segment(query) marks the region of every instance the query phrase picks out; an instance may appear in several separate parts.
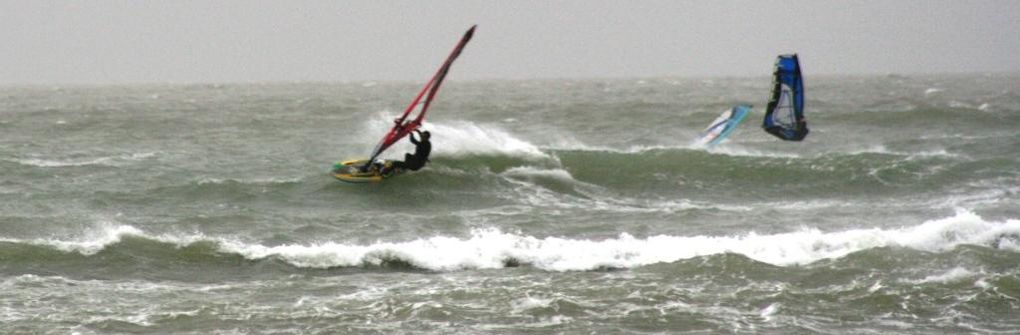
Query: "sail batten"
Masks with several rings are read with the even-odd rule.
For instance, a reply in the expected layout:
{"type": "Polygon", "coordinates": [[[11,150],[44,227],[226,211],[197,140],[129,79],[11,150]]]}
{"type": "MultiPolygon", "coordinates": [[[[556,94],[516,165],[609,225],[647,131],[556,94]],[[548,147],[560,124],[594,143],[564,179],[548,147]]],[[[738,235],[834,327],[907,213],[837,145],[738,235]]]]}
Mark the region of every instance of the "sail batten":
{"type": "Polygon", "coordinates": [[[774,79],[773,87],[763,123],[765,131],[783,140],[800,141],[804,139],[809,132],[804,114],[804,87],[799,60],[796,54],[790,55],[781,55],[777,57],[773,79],[774,79]]]}

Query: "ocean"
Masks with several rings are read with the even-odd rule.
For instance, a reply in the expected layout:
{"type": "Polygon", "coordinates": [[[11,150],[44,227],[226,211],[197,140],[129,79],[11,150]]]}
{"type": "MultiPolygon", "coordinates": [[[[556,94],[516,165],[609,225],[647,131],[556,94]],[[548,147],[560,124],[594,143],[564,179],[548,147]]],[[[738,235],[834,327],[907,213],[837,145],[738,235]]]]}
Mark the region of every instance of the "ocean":
{"type": "MultiPolygon", "coordinates": [[[[783,142],[760,129],[771,77],[461,81],[453,73],[433,105],[424,128],[432,132],[433,154],[427,168],[373,184],[343,184],[328,174],[335,161],[366,157],[422,83],[388,82],[0,87],[0,334],[642,334],[869,334],[1020,333],[1020,74],[806,76],[806,116],[812,133],[802,142],[783,142]],[[694,144],[701,131],[722,112],[739,103],[754,104],[754,110],[726,142],[707,150],[694,144]]],[[[383,156],[397,159],[414,148],[404,139],[383,156]]]]}

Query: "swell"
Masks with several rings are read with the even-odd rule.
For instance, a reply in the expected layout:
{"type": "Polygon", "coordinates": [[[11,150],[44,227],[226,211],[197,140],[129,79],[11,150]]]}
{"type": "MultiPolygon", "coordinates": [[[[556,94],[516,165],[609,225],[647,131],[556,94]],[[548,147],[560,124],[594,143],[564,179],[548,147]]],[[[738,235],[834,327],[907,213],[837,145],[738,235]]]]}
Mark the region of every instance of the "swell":
{"type": "Polygon", "coordinates": [[[810,264],[853,268],[857,263],[880,264],[902,252],[854,255],[861,251],[897,248],[940,254],[967,245],[983,256],[984,268],[1005,270],[1020,260],[1020,220],[988,221],[970,212],[961,211],[952,217],[924,222],[915,226],[892,229],[867,228],[828,232],[805,228],[789,232],[765,235],[752,232],[728,236],[698,235],[694,236],[664,235],[637,237],[624,233],[615,238],[593,239],[530,236],[491,229],[476,229],[468,236],[437,235],[406,240],[359,243],[326,240],[271,244],[225,236],[149,233],[130,226],[105,226],[77,239],[0,239],[0,254],[5,260],[0,269],[6,274],[72,274],[78,276],[106,278],[120,276],[185,280],[189,276],[211,280],[233,277],[253,277],[283,273],[307,273],[377,270],[455,271],[470,269],[494,269],[524,266],[549,271],[578,271],[643,267],[699,257],[732,253],[775,266],[810,264]]]}
{"type": "Polygon", "coordinates": [[[554,151],[565,169],[578,180],[628,192],[640,191],[675,195],[678,191],[735,196],[751,193],[766,196],[781,194],[786,197],[803,198],[852,194],[882,194],[891,195],[912,194],[921,191],[928,192],[994,176],[963,173],[984,166],[997,166],[1009,162],[999,158],[976,161],[967,161],[950,155],[930,154],[905,154],[889,152],[884,150],[817,154],[809,156],[749,155],[731,150],[707,152],[702,150],[665,148],[634,152],[596,151],[554,151]]]}
{"type": "Polygon", "coordinates": [[[970,158],[938,150],[918,152],[897,152],[880,147],[855,151],[814,154],[776,154],[746,150],[735,147],[709,151],[679,147],[658,147],[617,150],[607,148],[549,149],[541,155],[526,153],[466,153],[436,156],[427,168],[371,185],[346,184],[329,177],[327,168],[305,171],[303,176],[272,178],[248,177],[198,178],[176,178],[176,173],[127,188],[89,191],[93,203],[125,205],[178,204],[184,207],[194,207],[206,204],[249,204],[266,201],[277,204],[324,204],[331,199],[341,206],[367,206],[373,208],[386,203],[407,203],[412,206],[427,196],[431,204],[448,208],[469,205],[473,207],[498,206],[510,198],[516,204],[539,192],[549,192],[554,197],[567,196],[613,203],[630,199],[682,199],[739,204],[735,199],[782,197],[786,199],[844,198],[848,195],[891,196],[952,193],[963,186],[981,184],[985,181],[1016,177],[1000,172],[1015,162],[1009,157],[970,158]]]}
{"type": "MultiPolygon", "coordinates": [[[[820,328],[853,331],[866,327],[883,332],[902,333],[901,322],[910,323],[915,330],[936,332],[950,330],[954,332],[969,332],[974,330],[951,321],[962,316],[996,330],[1007,331],[1018,325],[1009,316],[1009,311],[1020,307],[1020,283],[1017,279],[1019,259],[1016,253],[974,245],[960,245],[946,251],[930,252],[900,247],[885,247],[868,249],[798,267],[779,267],[759,262],[737,254],[716,255],[652,266],[639,270],[671,278],[687,287],[700,287],[695,297],[683,296],[684,301],[698,300],[697,295],[706,295],[711,302],[751,309],[769,325],[781,324],[790,327],[803,327],[808,320],[820,328]],[[837,315],[849,316],[837,322],[830,322],[825,319],[837,315]],[[799,315],[795,322],[789,315],[799,315]]],[[[648,299],[665,298],[670,291],[644,291],[641,297],[648,299]]]]}
{"type": "Polygon", "coordinates": [[[920,124],[938,125],[939,130],[970,130],[966,133],[972,133],[976,129],[998,129],[1014,127],[1020,123],[1020,115],[1012,112],[1007,113],[991,112],[967,105],[943,106],[936,106],[923,103],[919,103],[901,110],[897,110],[884,105],[845,112],[839,112],[823,114],[818,113],[814,116],[821,118],[826,122],[832,123],[833,121],[848,125],[865,125],[878,123],[887,129],[914,129],[920,124]]]}

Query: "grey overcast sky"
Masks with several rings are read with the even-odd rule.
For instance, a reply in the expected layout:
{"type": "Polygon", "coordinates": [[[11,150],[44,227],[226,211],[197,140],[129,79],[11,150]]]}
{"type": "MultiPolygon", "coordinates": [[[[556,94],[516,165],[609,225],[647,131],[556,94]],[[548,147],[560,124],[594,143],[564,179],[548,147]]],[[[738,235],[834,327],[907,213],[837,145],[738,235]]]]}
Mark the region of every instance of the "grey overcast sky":
{"type": "Polygon", "coordinates": [[[799,52],[805,73],[826,74],[944,73],[967,72],[1020,72],[1020,1],[902,1],[892,0],[870,1],[468,1],[464,0],[420,1],[40,1],[0,0],[0,84],[265,82],[302,81],[426,80],[470,24],[479,24],[478,31],[451,74],[451,79],[486,79],[768,75],[777,54],[799,52]]]}

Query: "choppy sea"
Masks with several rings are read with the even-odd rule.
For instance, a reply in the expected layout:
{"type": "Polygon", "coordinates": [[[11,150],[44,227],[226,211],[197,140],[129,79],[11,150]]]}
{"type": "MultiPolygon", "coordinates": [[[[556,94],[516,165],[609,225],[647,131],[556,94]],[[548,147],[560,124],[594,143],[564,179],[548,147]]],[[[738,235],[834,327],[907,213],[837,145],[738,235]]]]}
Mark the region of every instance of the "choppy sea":
{"type": "MultiPolygon", "coordinates": [[[[433,106],[425,128],[433,133],[433,156],[427,168],[374,184],[345,184],[327,174],[335,160],[365,157],[421,84],[409,82],[294,83],[265,84],[0,87],[0,334],[337,334],[542,334],[557,333],[852,334],[1020,333],[1020,74],[806,77],[806,113],[812,133],[801,143],[779,141],[759,128],[772,78],[667,78],[580,80],[447,81],[433,106]],[[707,150],[694,144],[700,132],[722,112],[739,103],[754,104],[754,111],[726,142],[707,150]]],[[[386,152],[396,159],[413,148],[405,141],[386,152]]]]}

